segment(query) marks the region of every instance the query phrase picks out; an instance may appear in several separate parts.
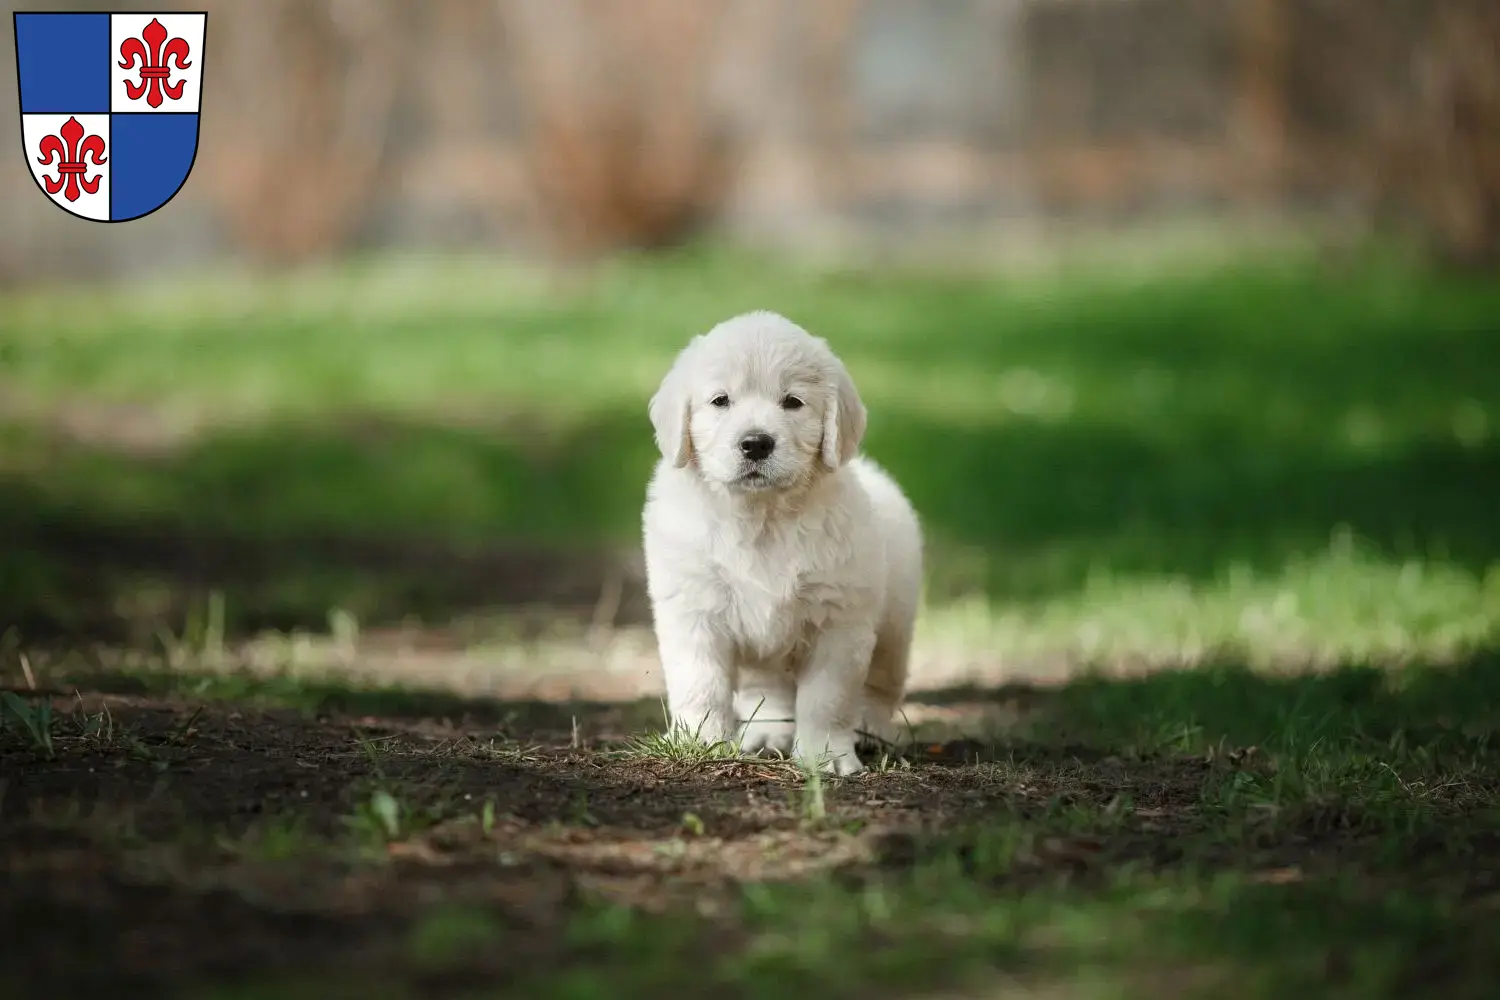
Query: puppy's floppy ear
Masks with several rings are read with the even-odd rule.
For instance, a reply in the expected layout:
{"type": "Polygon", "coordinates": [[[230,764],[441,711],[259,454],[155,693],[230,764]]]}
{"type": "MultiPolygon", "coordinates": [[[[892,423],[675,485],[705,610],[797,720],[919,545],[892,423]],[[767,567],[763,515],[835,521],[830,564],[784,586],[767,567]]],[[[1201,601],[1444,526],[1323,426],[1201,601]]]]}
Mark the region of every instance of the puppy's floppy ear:
{"type": "Polygon", "coordinates": [[[821,455],[824,465],[833,471],[839,468],[855,456],[863,439],[867,424],[867,413],[853,381],[844,365],[834,358],[828,403],[825,408],[821,455]]]}
{"type": "Polygon", "coordinates": [[[654,428],[656,442],[661,453],[674,467],[681,468],[688,464],[691,456],[690,415],[690,397],[681,370],[680,362],[667,372],[649,403],[648,412],[654,428]]]}

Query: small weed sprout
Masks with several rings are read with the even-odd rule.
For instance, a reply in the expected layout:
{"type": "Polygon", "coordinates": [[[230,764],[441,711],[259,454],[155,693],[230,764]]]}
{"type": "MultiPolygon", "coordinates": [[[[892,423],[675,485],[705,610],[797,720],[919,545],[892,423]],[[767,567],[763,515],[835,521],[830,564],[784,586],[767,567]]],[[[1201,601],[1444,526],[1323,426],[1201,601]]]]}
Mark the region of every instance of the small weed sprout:
{"type": "Polygon", "coordinates": [[[819,826],[827,821],[827,808],[824,790],[823,773],[817,762],[808,762],[803,768],[805,779],[801,795],[801,814],[804,825],[819,826]]]}
{"type": "Polygon", "coordinates": [[[52,736],[53,714],[50,700],[45,698],[30,702],[9,691],[0,693],[0,728],[9,720],[16,722],[29,739],[34,748],[42,751],[50,758],[53,754],[53,740],[52,736]]]}
{"type": "Polygon", "coordinates": [[[410,811],[386,788],[376,788],[369,797],[358,805],[353,814],[345,818],[345,823],[359,836],[385,843],[389,843],[403,839],[409,831],[410,811]]]}

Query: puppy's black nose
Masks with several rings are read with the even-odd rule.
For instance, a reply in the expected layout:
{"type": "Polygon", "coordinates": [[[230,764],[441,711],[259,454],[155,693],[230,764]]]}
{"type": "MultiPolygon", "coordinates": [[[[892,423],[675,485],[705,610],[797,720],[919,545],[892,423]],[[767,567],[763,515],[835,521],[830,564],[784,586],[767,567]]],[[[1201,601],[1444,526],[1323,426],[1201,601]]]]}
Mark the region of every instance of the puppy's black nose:
{"type": "Polygon", "coordinates": [[[740,449],[744,457],[752,461],[759,461],[765,459],[773,452],[775,445],[774,439],[770,435],[763,432],[756,432],[747,435],[741,439],[739,443],[740,449]]]}

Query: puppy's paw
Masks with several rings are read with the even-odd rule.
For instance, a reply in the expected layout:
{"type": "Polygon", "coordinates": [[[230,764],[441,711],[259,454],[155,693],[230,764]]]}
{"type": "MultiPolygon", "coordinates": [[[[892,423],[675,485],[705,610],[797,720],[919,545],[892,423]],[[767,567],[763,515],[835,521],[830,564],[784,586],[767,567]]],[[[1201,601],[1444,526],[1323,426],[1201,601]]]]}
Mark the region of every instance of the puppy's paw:
{"type": "Polygon", "coordinates": [[[889,704],[867,701],[858,731],[862,743],[887,749],[900,744],[908,734],[903,721],[889,704]]]}
{"type": "Polygon", "coordinates": [[[770,722],[753,721],[743,724],[740,748],[743,753],[752,754],[771,751],[784,757],[790,756],[794,745],[795,727],[793,723],[776,721],[770,722]]]}
{"type": "Polygon", "coordinates": [[[841,776],[853,775],[865,769],[856,752],[854,733],[832,735],[823,739],[797,739],[794,755],[807,764],[816,766],[821,772],[841,776]]]}
{"type": "Polygon", "coordinates": [[[865,770],[864,766],[851,746],[848,751],[827,756],[820,762],[820,770],[826,773],[831,773],[837,776],[850,776],[865,770]]]}

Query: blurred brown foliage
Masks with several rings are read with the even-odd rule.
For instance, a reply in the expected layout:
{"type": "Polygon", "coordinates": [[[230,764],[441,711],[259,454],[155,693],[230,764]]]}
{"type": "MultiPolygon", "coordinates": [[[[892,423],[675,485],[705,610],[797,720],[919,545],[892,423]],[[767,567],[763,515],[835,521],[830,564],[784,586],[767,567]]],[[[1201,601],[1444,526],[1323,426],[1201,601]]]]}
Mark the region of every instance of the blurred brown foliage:
{"type": "MultiPolygon", "coordinates": [[[[965,196],[1012,204],[1031,198],[1043,212],[1104,211],[1203,197],[1265,209],[1347,202],[1372,219],[1413,225],[1437,257],[1459,264],[1488,264],[1500,257],[1500,3],[1495,0],[1018,0],[1011,36],[979,39],[967,58],[1012,65],[1014,118],[987,139],[981,126],[947,124],[876,134],[875,73],[912,73],[889,30],[872,26],[894,8],[862,0],[259,0],[211,0],[215,60],[207,92],[205,175],[232,244],[270,261],[293,262],[349,250],[381,211],[417,219],[439,202],[461,203],[475,228],[513,227],[519,202],[535,236],[563,255],[670,245],[715,219],[734,196],[747,163],[771,145],[805,160],[817,182],[795,194],[833,212],[883,199],[942,199],[919,166],[895,168],[904,149],[934,151],[933,163],[978,164],[969,176],[990,177],[965,196]]],[[[975,31],[998,0],[967,0],[950,8],[905,11],[904,18],[960,19],[975,31]]]]}
{"type": "Polygon", "coordinates": [[[1382,216],[1414,228],[1434,254],[1449,264],[1486,266],[1500,260],[1500,4],[1492,0],[1258,0],[1280,5],[1292,45],[1301,51],[1288,88],[1300,115],[1298,141],[1320,153],[1315,162],[1354,188],[1368,190],[1382,216]]]}
{"type": "Polygon", "coordinates": [[[211,10],[215,34],[213,88],[206,97],[226,112],[209,105],[203,118],[215,153],[208,171],[220,209],[240,246],[265,260],[292,262],[325,255],[345,247],[370,202],[389,131],[393,101],[404,75],[404,35],[417,5],[407,0],[257,0],[254,4],[217,0],[211,10]]]}
{"type": "Polygon", "coordinates": [[[1500,4],[1492,0],[1445,0],[1433,6],[1433,24],[1418,46],[1416,59],[1420,98],[1417,112],[1410,116],[1409,132],[1400,121],[1391,124],[1389,179],[1394,190],[1409,195],[1437,252],[1454,264],[1486,266],[1500,262],[1500,4]]]}
{"type": "Polygon", "coordinates": [[[713,73],[729,5],[683,0],[500,0],[503,27],[524,105],[523,155],[539,208],[556,247],[567,253],[592,252],[622,246],[652,248],[676,242],[718,208],[728,187],[735,149],[726,122],[714,105],[713,73]]]}

